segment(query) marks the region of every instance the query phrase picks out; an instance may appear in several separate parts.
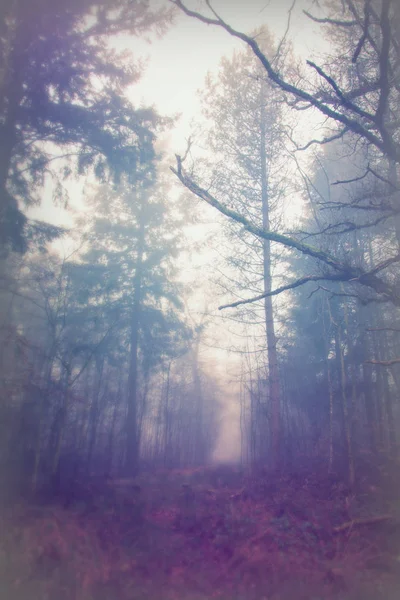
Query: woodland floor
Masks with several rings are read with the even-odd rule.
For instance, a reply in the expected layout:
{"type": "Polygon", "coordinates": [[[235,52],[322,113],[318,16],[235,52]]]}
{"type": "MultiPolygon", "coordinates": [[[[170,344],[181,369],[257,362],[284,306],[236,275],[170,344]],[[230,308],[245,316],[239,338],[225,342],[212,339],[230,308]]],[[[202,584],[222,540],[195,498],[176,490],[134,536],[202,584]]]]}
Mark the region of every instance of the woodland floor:
{"type": "Polygon", "coordinates": [[[116,505],[104,500],[99,489],[94,491],[96,501],[88,504],[84,495],[75,497],[67,509],[61,503],[15,502],[1,510],[0,571],[0,600],[203,600],[213,598],[223,600],[397,600],[400,594],[400,497],[397,490],[398,472],[385,473],[378,486],[364,479],[356,494],[350,494],[343,483],[325,475],[300,474],[251,478],[233,467],[209,468],[188,471],[173,471],[141,476],[138,481],[141,490],[120,493],[116,505]]]}

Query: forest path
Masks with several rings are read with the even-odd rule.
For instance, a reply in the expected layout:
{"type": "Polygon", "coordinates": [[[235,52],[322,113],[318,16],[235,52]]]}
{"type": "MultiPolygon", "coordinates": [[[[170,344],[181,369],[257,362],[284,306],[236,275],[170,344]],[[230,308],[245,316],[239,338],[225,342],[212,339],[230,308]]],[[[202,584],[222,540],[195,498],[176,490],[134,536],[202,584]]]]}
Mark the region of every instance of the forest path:
{"type": "Polygon", "coordinates": [[[0,551],[0,600],[205,600],[209,598],[224,600],[397,600],[400,595],[400,526],[399,503],[382,489],[368,485],[356,495],[350,494],[343,483],[316,476],[251,477],[232,467],[211,468],[165,472],[141,477],[141,495],[133,501],[128,487],[117,507],[104,506],[97,488],[97,506],[89,509],[79,501],[67,510],[55,505],[37,506],[21,502],[3,511],[0,551]]]}

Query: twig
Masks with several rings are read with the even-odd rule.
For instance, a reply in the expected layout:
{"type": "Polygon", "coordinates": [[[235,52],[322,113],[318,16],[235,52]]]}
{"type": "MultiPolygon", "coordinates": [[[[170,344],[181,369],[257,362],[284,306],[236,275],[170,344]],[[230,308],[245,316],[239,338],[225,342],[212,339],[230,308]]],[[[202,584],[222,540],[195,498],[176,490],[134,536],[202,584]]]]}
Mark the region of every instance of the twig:
{"type": "Polygon", "coordinates": [[[333,528],[333,533],[340,533],[352,528],[355,527],[383,522],[389,520],[393,518],[392,515],[380,515],[382,516],[370,517],[372,518],[355,519],[333,528]]]}

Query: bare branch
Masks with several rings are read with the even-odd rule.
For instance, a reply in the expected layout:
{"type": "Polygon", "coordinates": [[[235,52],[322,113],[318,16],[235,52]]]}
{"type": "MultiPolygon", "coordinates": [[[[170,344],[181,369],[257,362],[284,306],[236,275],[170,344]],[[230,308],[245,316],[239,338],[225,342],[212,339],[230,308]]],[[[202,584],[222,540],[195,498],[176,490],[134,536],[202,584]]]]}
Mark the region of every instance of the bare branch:
{"type": "Polygon", "coordinates": [[[365,364],[372,364],[382,366],[392,366],[400,363],[400,358],[395,358],[397,359],[394,359],[386,361],[375,360],[371,359],[372,360],[365,361],[365,364]]]}
{"type": "Polygon", "coordinates": [[[338,26],[350,27],[356,25],[357,25],[357,21],[353,20],[347,21],[333,19],[327,18],[318,18],[314,16],[307,11],[303,9],[303,13],[309,18],[315,22],[322,24],[326,24],[338,26]]]}
{"type": "Polygon", "coordinates": [[[278,295],[285,291],[297,288],[309,282],[314,281],[328,280],[333,281],[341,281],[340,275],[334,276],[336,275],[328,276],[307,276],[299,279],[289,284],[280,287],[270,292],[264,293],[250,299],[240,300],[230,304],[220,306],[218,309],[221,310],[227,308],[234,308],[238,306],[246,304],[253,303],[272,296],[278,295]]]}
{"type": "Polygon", "coordinates": [[[348,128],[345,127],[336,134],[333,135],[329,137],[324,138],[321,140],[313,139],[308,142],[308,143],[301,147],[297,147],[294,151],[303,151],[307,149],[312,145],[316,144],[323,145],[333,141],[341,138],[348,132],[348,128]]]}
{"type": "Polygon", "coordinates": [[[321,77],[326,80],[333,89],[340,100],[344,107],[349,109],[354,112],[360,116],[374,122],[375,116],[367,112],[360,108],[349,100],[349,99],[339,87],[333,78],[324,72],[322,68],[315,64],[314,62],[307,60],[307,64],[316,70],[321,77]]]}
{"type": "Polygon", "coordinates": [[[393,519],[392,515],[382,515],[373,517],[356,519],[342,524],[333,528],[334,533],[339,533],[344,532],[355,527],[380,523],[393,519]]]}
{"type": "Polygon", "coordinates": [[[388,331],[393,332],[400,333],[400,328],[384,327],[380,328],[367,328],[366,331],[373,332],[384,331],[388,331]]]}
{"type": "Polygon", "coordinates": [[[389,10],[391,0],[382,0],[381,16],[380,21],[382,33],[382,44],[379,56],[380,84],[381,89],[377,108],[375,116],[376,120],[383,129],[384,125],[384,121],[389,93],[388,69],[390,44],[390,33],[389,10]]]}
{"type": "MultiPolygon", "coordinates": [[[[325,103],[310,93],[290,83],[281,77],[261,50],[255,39],[245,34],[234,29],[219,17],[216,19],[210,18],[190,9],[180,0],[170,0],[170,2],[179,8],[187,15],[197,19],[206,24],[221,27],[231,35],[243,41],[249,46],[260,61],[267,73],[268,77],[284,91],[310,104],[319,110],[324,115],[340,123],[372,144],[387,156],[396,162],[400,162],[400,149],[398,145],[387,139],[383,139],[356,119],[348,116],[342,112],[332,109],[325,103]]],[[[363,116],[374,122],[375,120],[374,116],[360,109],[347,99],[347,105],[343,108],[348,108],[358,116],[363,116]]]]}
{"type": "Polygon", "coordinates": [[[362,180],[368,175],[369,171],[369,170],[368,167],[364,174],[358,177],[353,178],[346,180],[338,180],[332,183],[332,185],[336,185],[354,183],[362,180]]]}
{"type": "MultiPolygon", "coordinates": [[[[267,230],[256,226],[243,216],[223,204],[183,172],[182,165],[182,158],[176,154],[177,169],[170,167],[171,171],[176,175],[186,188],[215,208],[221,213],[243,226],[245,230],[259,238],[276,242],[286,247],[297,250],[303,254],[310,256],[330,267],[337,272],[323,278],[338,281],[345,281],[357,283],[373,289],[377,293],[383,295],[395,305],[400,307],[400,295],[397,289],[376,276],[375,271],[365,272],[360,268],[341,263],[333,256],[328,253],[288,236],[267,230]]],[[[396,255],[378,266],[380,270],[400,259],[396,255]]]]}
{"type": "Polygon", "coordinates": [[[356,62],[361,51],[369,34],[369,30],[370,10],[370,0],[365,0],[364,9],[364,16],[363,33],[358,43],[355,51],[352,58],[352,62],[354,63],[356,62]]]}
{"type": "Polygon", "coordinates": [[[390,186],[395,190],[393,191],[400,191],[400,188],[391,181],[388,179],[379,174],[375,171],[369,166],[368,167],[368,171],[378,179],[384,183],[389,185],[390,186]]]}
{"type": "Polygon", "coordinates": [[[279,56],[282,48],[286,40],[288,32],[289,32],[292,13],[293,10],[297,0],[293,0],[292,4],[289,10],[288,11],[288,17],[286,29],[284,34],[278,45],[277,49],[273,58],[271,62],[274,63],[275,61],[279,56]]]}
{"type": "MultiPolygon", "coordinates": [[[[249,221],[243,216],[225,206],[214,197],[206,190],[200,186],[192,179],[185,174],[182,168],[182,160],[180,156],[176,154],[177,165],[177,169],[170,167],[172,172],[177,176],[186,188],[215,208],[221,213],[240,224],[248,231],[257,237],[276,242],[299,251],[323,262],[334,269],[339,271],[348,270],[348,268],[344,266],[332,256],[325,252],[296,240],[288,236],[265,230],[255,225],[249,221]]],[[[355,271],[353,276],[359,276],[360,273],[355,271]]]]}

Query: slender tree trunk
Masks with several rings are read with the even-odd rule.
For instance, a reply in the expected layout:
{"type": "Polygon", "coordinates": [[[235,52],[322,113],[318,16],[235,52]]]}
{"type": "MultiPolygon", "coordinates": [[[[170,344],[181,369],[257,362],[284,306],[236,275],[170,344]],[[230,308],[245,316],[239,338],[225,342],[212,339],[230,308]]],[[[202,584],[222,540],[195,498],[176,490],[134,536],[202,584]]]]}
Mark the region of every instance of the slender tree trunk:
{"type": "Polygon", "coordinates": [[[7,182],[9,175],[13,151],[17,141],[17,119],[23,93],[20,62],[25,50],[17,25],[14,39],[8,41],[9,53],[5,58],[3,75],[0,90],[0,109],[4,119],[0,126],[0,257],[6,255],[7,251],[4,245],[6,237],[14,233],[13,239],[17,240],[25,219],[18,212],[17,204],[7,191],[7,182]]]}
{"type": "Polygon", "coordinates": [[[70,365],[66,368],[64,377],[65,381],[62,396],[62,401],[61,406],[56,416],[54,426],[55,424],[55,433],[51,472],[51,481],[54,492],[58,491],[60,484],[60,478],[61,474],[60,469],[60,461],[62,445],[65,432],[65,428],[67,420],[68,405],[70,385],[70,379],[72,370],[72,366],[70,365]]]}
{"type": "Polygon", "coordinates": [[[194,463],[197,465],[202,465],[205,460],[203,429],[203,395],[199,370],[199,358],[200,334],[198,334],[195,345],[192,360],[192,372],[195,400],[195,420],[194,425],[195,429],[194,434],[194,463]]]}
{"type": "Polygon", "coordinates": [[[164,435],[164,467],[170,466],[171,462],[171,427],[169,399],[170,373],[171,364],[169,363],[167,368],[166,385],[164,403],[164,428],[165,426],[164,435]]]}
{"type": "MultiPolygon", "coordinates": [[[[387,368],[377,366],[378,372],[378,379],[380,390],[379,396],[380,395],[382,402],[382,412],[384,412],[382,420],[385,425],[388,450],[389,456],[395,456],[397,443],[396,439],[395,418],[393,409],[392,398],[388,378],[389,374],[387,368]]],[[[376,346],[378,354],[377,358],[384,361],[389,359],[386,349],[390,346],[386,330],[380,332],[376,332],[376,346]]],[[[374,323],[379,327],[377,318],[374,323]]]]}
{"type": "Polygon", "coordinates": [[[93,452],[96,441],[97,432],[99,416],[99,400],[104,364],[104,359],[103,357],[99,360],[95,360],[95,369],[94,367],[95,376],[93,396],[89,414],[89,437],[87,458],[86,465],[86,474],[90,475],[93,452]]]}
{"type": "Polygon", "coordinates": [[[107,453],[107,462],[106,475],[111,476],[113,464],[114,445],[115,435],[115,428],[117,420],[118,410],[120,403],[121,399],[122,387],[121,383],[122,379],[122,375],[121,370],[119,370],[118,389],[114,404],[111,422],[109,432],[108,438],[107,453]]]}
{"type": "Polygon", "coordinates": [[[131,310],[130,327],[130,348],[128,382],[128,400],[127,423],[127,441],[126,464],[126,470],[129,475],[134,476],[138,473],[139,463],[138,422],[138,360],[139,338],[140,313],[142,298],[143,257],[145,240],[144,211],[144,200],[141,196],[142,208],[140,218],[137,245],[137,252],[136,269],[133,284],[133,298],[131,310]]]}
{"type": "Polygon", "coordinates": [[[370,338],[366,331],[369,321],[367,313],[367,306],[359,306],[358,319],[359,327],[361,332],[359,341],[362,369],[363,390],[364,394],[367,433],[370,449],[375,455],[377,448],[377,413],[375,399],[373,393],[373,370],[372,365],[366,362],[372,358],[370,338]]]}
{"type": "MultiPolygon", "coordinates": [[[[272,299],[269,295],[264,302],[265,320],[268,355],[269,400],[271,407],[271,430],[272,454],[274,467],[279,467],[281,435],[281,422],[280,389],[277,349],[277,341],[275,333],[272,299]]],[[[266,148],[267,141],[266,130],[265,99],[265,86],[262,81],[260,89],[260,146],[261,180],[262,220],[264,230],[270,231],[268,183],[267,161],[266,148]]],[[[263,240],[263,275],[264,293],[269,293],[272,289],[271,260],[271,248],[269,240],[263,240]]]]}
{"type": "MultiPolygon", "coordinates": [[[[355,437],[356,427],[356,412],[357,392],[356,385],[357,381],[356,376],[356,369],[354,355],[354,348],[350,334],[349,315],[347,302],[345,300],[343,309],[344,311],[344,321],[346,329],[346,337],[348,352],[348,361],[351,380],[351,399],[349,404],[348,402],[348,426],[350,430],[351,445],[353,446],[355,437]]],[[[344,294],[345,291],[344,286],[341,283],[341,289],[344,294]]]]}
{"type": "MultiPolygon", "coordinates": [[[[323,313],[323,320],[325,344],[325,357],[327,376],[329,400],[329,460],[328,458],[329,472],[333,473],[334,449],[334,400],[331,368],[329,359],[329,355],[331,342],[330,337],[331,331],[331,327],[327,328],[324,316],[324,310],[323,313]]],[[[331,311],[329,297],[326,300],[330,317],[330,326],[332,321],[331,311]]]]}
{"type": "Polygon", "coordinates": [[[340,369],[341,395],[342,405],[343,422],[345,437],[347,460],[348,476],[349,485],[353,487],[355,480],[355,474],[354,463],[353,448],[350,425],[347,392],[346,393],[347,380],[344,359],[344,355],[342,339],[340,326],[337,324],[336,350],[339,359],[340,369]]]}

